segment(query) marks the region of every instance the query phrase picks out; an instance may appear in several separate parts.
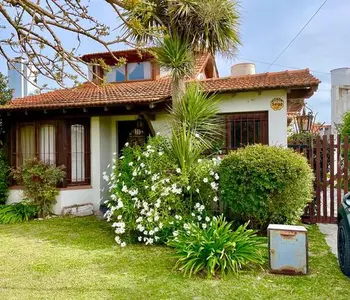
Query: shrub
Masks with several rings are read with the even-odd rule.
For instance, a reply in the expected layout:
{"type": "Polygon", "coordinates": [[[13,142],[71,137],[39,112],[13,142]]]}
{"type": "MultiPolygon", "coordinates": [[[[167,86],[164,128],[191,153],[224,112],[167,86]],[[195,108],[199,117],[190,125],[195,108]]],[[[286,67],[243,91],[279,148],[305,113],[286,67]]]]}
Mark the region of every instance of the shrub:
{"type": "Polygon", "coordinates": [[[45,217],[51,213],[52,206],[56,203],[56,197],[59,192],[57,188],[57,183],[63,180],[65,176],[65,172],[63,171],[63,167],[58,167],[45,163],[35,158],[27,160],[23,166],[17,170],[13,170],[13,176],[18,183],[23,184],[24,197],[33,203],[33,204],[38,206],[38,215],[41,217],[45,217]]]}
{"type": "Polygon", "coordinates": [[[108,221],[114,221],[112,226],[115,227],[116,237],[116,242],[123,246],[128,242],[137,240],[146,244],[161,243],[165,242],[171,234],[185,222],[198,218],[202,219],[209,215],[211,206],[217,201],[218,177],[216,171],[216,161],[210,160],[199,160],[192,167],[193,178],[187,173],[182,172],[181,168],[176,164],[176,160],[169,156],[165,150],[167,139],[159,136],[154,138],[150,138],[147,144],[142,147],[124,147],[123,155],[119,160],[115,160],[110,177],[105,172],[104,177],[109,186],[110,198],[107,202],[108,209],[106,216],[108,221]]]}
{"type": "Polygon", "coordinates": [[[234,232],[231,228],[232,224],[227,222],[221,215],[219,218],[214,217],[208,225],[203,226],[203,224],[195,223],[184,225],[185,229],[178,232],[176,236],[167,244],[175,248],[177,261],[175,267],[186,276],[187,275],[191,276],[198,273],[205,272],[208,278],[219,274],[223,277],[228,273],[233,272],[235,273],[243,267],[250,264],[263,265],[266,259],[266,238],[258,237],[255,231],[246,229],[248,223],[240,226],[234,232]]]}
{"type": "Polygon", "coordinates": [[[20,203],[16,203],[8,205],[4,205],[0,206],[0,224],[9,224],[22,222],[27,221],[33,218],[37,215],[38,207],[34,205],[29,204],[29,203],[22,202],[20,203]]]}
{"type": "Polygon", "coordinates": [[[299,220],[307,203],[312,200],[313,184],[313,173],[305,158],[292,150],[283,148],[259,145],[253,145],[230,153],[229,155],[225,157],[220,165],[220,186],[223,200],[231,210],[234,216],[244,221],[251,220],[254,228],[264,228],[270,223],[293,223],[299,220]]]}
{"type": "Polygon", "coordinates": [[[0,150],[0,205],[6,203],[9,191],[8,186],[8,180],[9,166],[8,166],[6,161],[5,156],[2,150],[0,150]]]}

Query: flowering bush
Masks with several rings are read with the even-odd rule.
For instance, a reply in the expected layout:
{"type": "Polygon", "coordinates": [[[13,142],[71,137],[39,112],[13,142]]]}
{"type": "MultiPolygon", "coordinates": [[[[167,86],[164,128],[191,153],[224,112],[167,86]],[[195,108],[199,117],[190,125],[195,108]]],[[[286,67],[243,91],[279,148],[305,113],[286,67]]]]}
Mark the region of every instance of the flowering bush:
{"type": "Polygon", "coordinates": [[[213,217],[213,219],[207,218],[208,223],[204,225],[197,222],[188,224],[184,224],[184,229],[176,233],[168,245],[175,248],[177,261],[175,266],[180,272],[190,276],[202,272],[206,273],[207,277],[215,276],[219,273],[223,276],[230,272],[236,272],[246,265],[251,264],[262,265],[266,259],[267,247],[266,238],[258,237],[255,231],[246,229],[248,223],[242,225],[235,231],[231,230],[232,224],[227,222],[222,216],[218,218],[213,217]]]}
{"type": "Polygon", "coordinates": [[[106,216],[108,221],[113,221],[112,225],[115,229],[117,243],[123,247],[127,242],[136,240],[147,245],[166,242],[169,236],[173,234],[187,222],[198,221],[204,221],[211,213],[211,208],[218,199],[217,194],[219,177],[216,172],[217,166],[217,160],[200,159],[193,165],[190,173],[183,172],[172,157],[167,151],[168,147],[166,138],[158,136],[150,139],[148,143],[142,147],[137,146],[132,148],[126,145],[120,158],[114,160],[110,177],[105,172],[104,179],[108,182],[110,198],[107,202],[108,209],[106,216]]]}
{"type": "Polygon", "coordinates": [[[36,158],[26,160],[23,166],[17,169],[13,169],[12,172],[14,178],[18,183],[23,184],[23,189],[24,197],[34,205],[38,206],[38,215],[41,217],[45,217],[51,214],[52,207],[56,202],[56,197],[59,193],[57,187],[57,183],[62,182],[66,174],[63,166],[57,167],[41,161],[36,158]]]}

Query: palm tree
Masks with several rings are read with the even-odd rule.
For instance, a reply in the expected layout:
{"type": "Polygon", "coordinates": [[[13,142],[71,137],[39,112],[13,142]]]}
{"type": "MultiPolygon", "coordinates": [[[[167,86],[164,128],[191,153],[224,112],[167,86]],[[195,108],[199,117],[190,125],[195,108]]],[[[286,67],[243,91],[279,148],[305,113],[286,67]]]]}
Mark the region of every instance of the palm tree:
{"type": "Polygon", "coordinates": [[[123,28],[125,34],[137,42],[144,44],[155,44],[160,48],[154,52],[160,65],[170,69],[172,74],[173,92],[173,100],[180,99],[184,92],[185,83],[184,82],[187,75],[191,75],[194,53],[207,52],[214,54],[219,53],[229,57],[235,53],[240,42],[238,34],[239,17],[236,1],[229,0],[145,0],[143,1],[130,1],[129,7],[125,7],[123,28]]]}

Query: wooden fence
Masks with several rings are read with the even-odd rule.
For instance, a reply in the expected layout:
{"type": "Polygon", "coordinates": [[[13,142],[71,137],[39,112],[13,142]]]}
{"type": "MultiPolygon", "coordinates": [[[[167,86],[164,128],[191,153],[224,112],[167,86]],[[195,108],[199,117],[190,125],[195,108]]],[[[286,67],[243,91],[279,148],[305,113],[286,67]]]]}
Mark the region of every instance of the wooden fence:
{"type": "Polygon", "coordinates": [[[288,142],[288,147],[304,155],[308,160],[310,165],[314,171],[315,177],[314,188],[315,192],[313,201],[305,208],[303,222],[310,223],[337,223],[337,214],[338,208],[342,200],[343,195],[348,192],[349,174],[349,139],[347,135],[342,142],[339,135],[337,136],[331,135],[322,137],[318,136],[312,139],[293,140],[288,142]]]}

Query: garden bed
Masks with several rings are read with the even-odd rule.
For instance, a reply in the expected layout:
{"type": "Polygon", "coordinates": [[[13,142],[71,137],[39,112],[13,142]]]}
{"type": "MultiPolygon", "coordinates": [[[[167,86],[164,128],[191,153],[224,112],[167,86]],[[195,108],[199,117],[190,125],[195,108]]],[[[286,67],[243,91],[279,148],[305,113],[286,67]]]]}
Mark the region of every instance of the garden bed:
{"type": "Polygon", "coordinates": [[[350,282],[339,270],[335,256],[331,254],[323,236],[315,225],[308,227],[310,243],[310,275],[297,277],[272,275],[260,269],[240,271],[238,276],[231,275],[222,280],[208,280],[196,277],[188,279],[172,270],[174,262],[172,249],[160,246],[130,245],[124,248],[118,247],[114,240],[114,233],[109,224],[94,217],[75,218],[65,217],[12,225],[0,225],[0,293],[3,299],[201,299],[279,299],[349,299],[350,282]]]}

